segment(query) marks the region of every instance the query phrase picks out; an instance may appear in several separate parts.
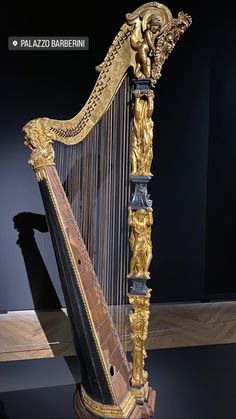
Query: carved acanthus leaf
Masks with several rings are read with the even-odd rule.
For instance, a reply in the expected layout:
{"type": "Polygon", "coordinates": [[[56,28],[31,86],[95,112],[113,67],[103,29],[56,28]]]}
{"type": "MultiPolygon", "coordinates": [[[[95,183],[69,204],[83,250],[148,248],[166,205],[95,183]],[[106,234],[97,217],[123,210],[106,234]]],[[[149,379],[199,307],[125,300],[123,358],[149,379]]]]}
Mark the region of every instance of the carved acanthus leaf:
{"type": "Polygon", "coordinates": [[[151,73],[152,85],[154,86],[159,78],[161,77],[161,73],[162,67],[164,63],[172,51],[180,37],[192,23],[192,18],[187,14],[183,14],[185,13],[179,11],[178,18],[172,20],[167,24],[162,33],[157,39],[156,45],[152,67],[151,73]]]}

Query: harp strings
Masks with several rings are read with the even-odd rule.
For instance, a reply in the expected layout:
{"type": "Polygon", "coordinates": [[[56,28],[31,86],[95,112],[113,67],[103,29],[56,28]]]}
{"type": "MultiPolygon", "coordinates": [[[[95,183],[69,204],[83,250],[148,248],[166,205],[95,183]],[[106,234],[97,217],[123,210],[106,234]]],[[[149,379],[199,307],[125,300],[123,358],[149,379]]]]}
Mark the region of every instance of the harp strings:
{"type": "Polygon", "coordinates": [[[129,140],[130,120],[129,116],[130,96],[129,80],[128,75],[124,80],[109,109],[92,131],[82,142],[74,146],[66,146],[60,143],[55,143],[56,166],[79,227],[102,289],[106,301],[110,308],[118,333],[120,337],[127,335],[127,311],[126,307],[127,301],[126,297],[128,289],[127,279],[129,255],[128,236],[128,221],[129,183],[129,140]]]}

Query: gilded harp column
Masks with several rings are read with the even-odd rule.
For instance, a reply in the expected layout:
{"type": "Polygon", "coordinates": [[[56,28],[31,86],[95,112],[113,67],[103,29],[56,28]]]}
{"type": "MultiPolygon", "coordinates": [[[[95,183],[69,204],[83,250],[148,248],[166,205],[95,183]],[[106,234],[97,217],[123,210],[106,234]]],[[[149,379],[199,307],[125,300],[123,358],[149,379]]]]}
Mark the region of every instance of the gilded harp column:
{"type": "Polygon", "coordinates": [[[130,229],[129,243],[131,252],[129,273],[130,289],[128,296],[131,307],[130,317],[132,352],[131,387],[137,402],[142,403],[148,400],[149,389],[148,380],[148,374],[145,370],[146,347],[150,310],[151,289],[147,287],[147,281],[151,278],[149,269],[152,258],[152,230],[153,218],[152,201],[149,197],[148,190],[148,184],[152,177],[151,169],[153,157],[153,132],[154,88],[161,75],[162,66],[177,42],[180,36],[188,27],[191,23],[191,17],[181,11],[177,19],[173,19],[169,9],[165,6],[155,2],[144,5],[149,7],[144,9],[140,7],[135,13],[127,15],[127,20],[129,24],[135,23],[135,29],[131,37],[131,46],[135,54],[132,104],[133,110],[131,128],[130,159],[130,178],[132,195],[128,211],[128,222],[130,229]]]}

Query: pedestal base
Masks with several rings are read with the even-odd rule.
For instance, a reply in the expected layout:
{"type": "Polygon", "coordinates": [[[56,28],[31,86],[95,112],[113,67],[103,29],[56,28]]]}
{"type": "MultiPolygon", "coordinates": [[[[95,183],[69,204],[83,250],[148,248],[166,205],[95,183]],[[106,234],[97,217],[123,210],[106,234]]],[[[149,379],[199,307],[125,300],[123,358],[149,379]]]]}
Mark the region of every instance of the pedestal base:
{"type": "Polygon", "coordinates": [[[93,414],[86,409],[84,404],[83,403],[80,395],[79,390],[77,390],[74,397],[74,407],[78,416],[79,419],[97,419],[98,417],[93,415],[93,414]]]}
{"type": "MultiPolygon", "coordinates": [[[[142,405],[136,405],[134,409],[129,416],[122,418],[125,419],[150,419],[151,415],[152,417],[154,413],[155,402],[156,396],[156,392],[150,388],[149,390],[149,394],[147,402],[142,405]]],[[[93,414],[87,410],[82,400],[80,394],[78,389],[74,397],[74,407],[77,413],[79,419],[101,419],[101,417],[93,414]]],[[[116,419],[115,417],[113,418],[105,418],[108,419],[116,419]]]]}
{"type": "Polygon", "coordinates": [[[132,413],[129,418],[130,419],[148,419],[153,416],[154,412],[156,397],[156,391],[155,391],[150,388],[147,402],[142,405],[137,405],[132,413]]]}

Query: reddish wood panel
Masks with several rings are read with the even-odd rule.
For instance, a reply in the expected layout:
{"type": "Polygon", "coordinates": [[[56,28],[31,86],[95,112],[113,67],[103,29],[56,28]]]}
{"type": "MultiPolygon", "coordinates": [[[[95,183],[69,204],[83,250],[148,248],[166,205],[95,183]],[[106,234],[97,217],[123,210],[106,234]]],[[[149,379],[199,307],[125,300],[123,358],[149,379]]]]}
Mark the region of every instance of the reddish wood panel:
{"type": "Polygon", "coordinates": [[[79,273],[78,281],[80,281],[83,289],[89,310],[100,344],[107,370],[111,378],[115,395],[119,404],[122,401],[129,389],[129,365],[121,345],[110,314],[88,254],[77,225],[75,219],[55,168],[51,166],[46,167],[47,179],[49,187],[53,192],[56,208],[63,225],[63,229],[71,253],[75,261],[76,269],[79,273]]]}

